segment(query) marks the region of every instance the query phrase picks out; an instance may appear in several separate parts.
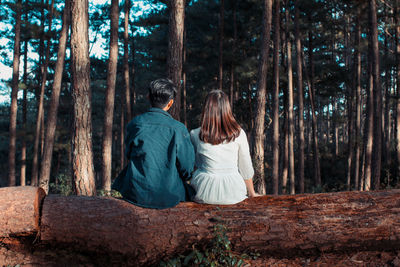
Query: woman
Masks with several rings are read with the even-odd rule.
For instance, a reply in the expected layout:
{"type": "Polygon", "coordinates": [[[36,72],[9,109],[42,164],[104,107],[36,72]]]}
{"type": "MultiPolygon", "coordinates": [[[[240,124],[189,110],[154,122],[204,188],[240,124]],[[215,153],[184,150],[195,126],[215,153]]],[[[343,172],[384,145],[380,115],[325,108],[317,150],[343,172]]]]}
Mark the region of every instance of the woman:
{"type": "Polygon", "coordinates": [[[202,203],[215,204],[235,204],[247,198],[247,192],[249,197],[253,197],[258,196],[254,190],[252,178],[254,174],[246,135],[234,118],[232,113],[227,95],[222,90],[213,90],[207,95],[203,109],[201,119],[201,127],[191,131],[191,139],[195,149],[196,155],[196,164],[197,170],[194,172],[191,184],[196,190],[194,201],[202,203]]]}

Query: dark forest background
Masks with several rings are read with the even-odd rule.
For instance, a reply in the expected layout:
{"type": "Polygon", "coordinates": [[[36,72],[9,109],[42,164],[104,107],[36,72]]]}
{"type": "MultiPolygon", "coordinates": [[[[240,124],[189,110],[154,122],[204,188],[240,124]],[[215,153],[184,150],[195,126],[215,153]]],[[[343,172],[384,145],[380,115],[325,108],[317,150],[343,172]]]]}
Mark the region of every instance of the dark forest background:
{"type": "MultiPolygon", "coordinates": [[[[289,193],[353,190],[387,189],[399,186],[400,149],[399,145],[400,109],[400,47],[399,0],[370,1],[276,0],[226,0],[194,1],[186,0],[183,39],[180,108],[175,115],[190,129],[198,128],[203,100],[210,90],[221,88],[230,96],[235,116],[248,135],[256,172],[254,179],[259,192],[280,194],[289,193]]],[[[10,105],[4,102],[0,107],[0,185],[38,184],[45,140],[46,127],[53,87],[65,1],[53,0],[1,1],[0,18],[6,26],[0,35],[10,41],[1,48],[1,61],[10,67],[15,63],[6,54],[15,51],[15,34],[19,11],[21,29],[20,44],[18,89],[23,92],[19,98],[16,129],[15,179],[10,184],[9,171],[10,105]],[[44,88],[43,95],[44,119],[37,119],[42,84],[44,88]],[[44,72],[48,75],[43,83],[44,72]]],[[[152,7],[145,14],[127,19],[126,9],[134,13],[140,8],[127,0],[119,2],[118,40],[119,44],[112,132],[111,177],[115,178],[124,165],[123,148],[124,128],[131,117],[148,110],[147,89],[149,82],[157,78],[169,76],[170,67],[168,57],[171,34],[171,10],[177,7],[168,1],[142,1],[152,7]]],[[[91,129],[95,183],[99,194],[104,193],[102,174],[102,148],[109,55],[111,4],[97,5],[91,3],[89,10],[89,26],[92,32],[89,41],[89,51],[98,37],[103,40],[104,54],[90,57],[91,129]]],[[[73,134],[74,102],[72,80],[71,40],[68,36],[64,71],[62,75],[60,99],[50,175],[50,192],[68,194],[74,192],[72,138],[73,134]]],[[[9,87],[13,84],[11,80],[5,82],[9,87]]]]}

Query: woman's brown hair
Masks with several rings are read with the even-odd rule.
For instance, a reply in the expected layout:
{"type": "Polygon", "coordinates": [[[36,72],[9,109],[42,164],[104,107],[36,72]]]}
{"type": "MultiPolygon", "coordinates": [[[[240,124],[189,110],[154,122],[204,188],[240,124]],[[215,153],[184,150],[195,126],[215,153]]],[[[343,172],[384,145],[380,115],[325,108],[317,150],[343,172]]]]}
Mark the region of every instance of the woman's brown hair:
{"type": "Polygon", "coordinates": [[[234,118],[229,102],[228,97],[223,91],[219,90],[212,90],[207,96],[204,104],[202,113],[201,118],[201,127],[199,137],[203,142],[208,143],[215,145],[219,144],[223,142],[230,142],[234,140],[239,136],[241,128],[234,118]]]}

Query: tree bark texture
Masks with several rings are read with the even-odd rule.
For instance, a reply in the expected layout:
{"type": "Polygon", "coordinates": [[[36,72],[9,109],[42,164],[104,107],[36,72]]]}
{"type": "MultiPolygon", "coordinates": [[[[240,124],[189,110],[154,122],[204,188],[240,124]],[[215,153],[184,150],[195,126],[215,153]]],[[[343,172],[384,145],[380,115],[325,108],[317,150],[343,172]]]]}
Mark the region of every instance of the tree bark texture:
{"type": "Polygon", "coordinates": [[[181,99],[181,87],[182,67],[183,39],[184,26],[185,8],[185,0],[170,0],[169,3],[169,34],[168,55],[167,59],[168,71],[168,76],[173,82],[177,88],[177,92],[174,103],[170,110],[171,115],[176,119],[180,121],[181,99]]]}
{"type": "Polygon", "coordinates": [[[71,5],[72,20],[71,23],[71,44],[72,64],[73,86],[72,94],[73,102],[73,113],[72,154],[72,168],[75,190],[78,195],[95,195],[95,182],[93,161],[92,142],[91,102],[90,77],[90,70],[88,28],[88,0],[72,0],[71,5]]]}
{"type": "Polygon", "coordinates": [[[371,30],[370,28],[372,47],[373,76],[374,104],[374,132],[373,155],[373,181],[374,189],[379,189],[380,183],[381,170],[382,158],[382,94],[380,80],[380,69],[379,54],[378,31],[376,1],[374,0],[370,0],[370,13],[371,24],[370,22],[371,30]]]}
{"type": "MultiPolygon", "coordinates": [[[[237,252],[257,251],[264,257],[306,254],[315,255],[331,252],[370,250],[400,249],[400,224],[399,220],[400,190],[380,192],[346,192],[322,194],[307,194],[292,196],[266,196],[247,200],[235,205],[210,205],[191,203],[182,203],[173,208],[163,210],[145,209],[114,198],[77,196],[67,197],[55,195],[49,195],[42,201],[44,194],[42,190],[30,187],[0,188],[0,197],[7,196],[0,203],[0,236],[34,236],[40,231],[40,245],[47,245],[51,248],[63,246],[79,251],[100,254],[112,254],[131,259],[133,266],[153,265],[158,263],[160,259],[189,250],[194,243],[205,243],[211,239],[213,227],[217,224],[223,224],[229,229],[228,236],[232,243],[233,250],[237,252]],[[42,202],[42,211],[40,219],[38,211],[42,202]]],[[[5,241],[1,238],[0,244],[5,241]]]]}
{"type": "Polygon", "coordinates": [[[117,71],[118,53],[118,27],[119,11],[118,0],[112,0],[111,5],[111,18],[110,41],[110,48],[107,75],[107,86],[105,100],[105,112],[103,128],[102,153],[102,188],[107,192],[111,191],[111,182],[112,160],[112,132],[114,109],[115,91],[117,71]]]}
{"type": "Polygon", "coordinates": [[[285,14],[286,20],[286,35],[287,57],[287,70],[288,84],[287,88],[288,96],[288,141],[289,163],[289,172],[290,190],[290,194],[295,194],[295,177],[294,156],[294,121],[293,108],[294,104],[293,87],[293,81],[292,58],[292,47],[290,34],[289,30],[290,18],[289,9],[290,11],[290,1],[286,0],[285,14]]]}
{"type": "Polygon", "coordinates": [[[272,149],[273,155],[272,174],[272,178],[273,194],[277,195],[279,187],[279,61],[280,39],[280,0],[276,0],[274,10],[274,41],[273,64],[273,91],[272,96],[273,114],[272,118],[273,134],[273,145],[272,149]]]}
{"type": "Polygon", "coordinates": [[[264,135],[265,126],[266,93],[267,85],[268,62],[269,56],[270,38],[272,15],[272,0],[264,0],[263,9],[263,23],[261,51],[261,59],[259,64],[258,75],[256,111],[257,111],[254,121],[253,136],[254,140],[252,149],[253,155],[253,162],[255,169],[254,181],[255,183],[256,191],[264,195],[266,191],[264,164],[264,152],[265,134],[264,135]]]}
{"type": "Polygon", "coordinates": [[[132,111],[131,104],[130,84],[129,51],[129,20],[130,4],[130,0],[125,0],[124,13],[124,50],[123,63],[124,73],[125,95],[124,93],[125,101],[125,111],[124,111],[126,115],[125,119],[128,123],[131,119],[131,109],[132,111]]]}
{"type": "Polygon", "coordinates": [[[44,151],[42,160],[41,164],[39,180],[39,186],[43,188],[47,194],[49,190],[49,184],[52,161],[53,152],[55,136],[57,121],[57,116],[61,89],[62,79],[64,67],[65,55],[69,29],[70,21],[69,23],[70,13],[70,0],[66,0],[64,9],[63,14],[63,23],[60,35],[58,48],[57,59],[55,68],[53,85],[51,98],[47,118],[47,130],[45,136],[45,140],[44,151]]]}
{"type": "MultiPolygon", "coordinates": [[[[42,133],[41,129],[44,129],[44,96],[46,85],[47,79],[48,67],[50,60],[50,50],[51,42],[50,37],[47,37],[46,47],[45,54],[45,59],[43,65],[41,66],[42,70],[42,75],[39,98],[38,108],[36,120],[35,136],[34,143],[34,147],[32,165],[32,172],[31,176],[32,184],[36,186],[39,184],[39,149],[40,140],[42,133]]],[[[52,23],[54,4],[54,0],[52,0],[49,15],[49,22],[47,34],[51,33],[52,27],[52,23]]],[[[40,155],[42,155],[41,151],[40,155]]]]}
{"type": "Polygon", "coordinates": [[[396,67],[397,77],[396,81],[397,85],[396,84],[397,91],[396,112],[396,128],[397,126],[396,136],[397,142],[396,147],[397,157],[398,169],[398,173],[400,173],[400,39],[399,41],[400,35],[400,21],[399,17],[400,13],[400,0],[396,0],[396,5],[395,9],[394,16],[395,25],[397,25],[395,32],[396,56],[396,67]]]}
{"type": "MultiPolygon", "coordinates": [[[[385,66],[384,72],[385,74],[385,78],[384,99],[382,108],[383,112],[382,130],[384,145],[382,145],[382,156],[384,165],[388,166],[391,160],[390,153],[390,94],[391,89],[390,84],[391,75],[390,67],[385,66]]],[[[389,62],[389,51],[388,36],[386,35],[384,39],[384,62],[389,62]]],[[[385,4],[384,11],[385,16],[384,19],[384,23],[385,31],[388,31],[389,26],[388,25],[388,14],[387,7],[385,4]]],[[[386,174],[386,180],[391,179],[386,174]]]]}
{"type": "MultiPolygon", "coordinates": [[[[354,104],[354,86],[348,86],[347,110],[348,120],[348,140],[349,138],[348,144],[347,165],[347,177],[346,182],[347,190],[351,190],[351,178],[353,162],[354,144],[356,136],[355,138],[354,133],[354,120],[353,116],[354,104]]],[[[357,68],[356,64],[354,68],[357,68]]],[[[356,72],[355,75],[357,75],[356,72]]]]}
{"type": "Polygon", "coordinates": [[[356,105],[355,128],[355,148],[354,171],[354,189],[359,191],[360,187],[360,166],[361,136],[361,113],[362,109],[361,104],[362,100],[361,97],[361,79],[362,69],[361,63],[360,40],[361,33],[360,18],[360,7],[358,7],[357,10],[356,26],[355,47],[355,55],[356,77],[356,105]]]}
{"type": "Polygon", "coordinates": [[[375,125],[374,118],[374,100],[373,102],[374,95],[373,86],[372,61],[372,57],[370,52],[369,54],[368,61],[368,71],[367,100],[367,115],[364,129],[365,161],[364,179],[363,186],[362,190],[366,190],[367,191],[371,190],[372,170],[372,158],[374,137],[373,133],[374,123],[375,125]]]}
{"type": "Polygon", "coordinates": [[[298,162],[298,171],[299,189],[300,193],[304,193],[304,150],[305,146],[304,127],[304,96],[303,85],[302,62],[302,53],[301,55],[302,47],[300,34],[299,19],[300,14],[299,7],[299,1],[295,1],[295,31],[296,53],[296,65],[297,79],[298,101],[298,133],[299,133],[298,140],[299,147],[298,154],[299,155],[298,162]]]}
{"type": "Polygon", "coordinates": [[[15,20],[16,22],[15,26],[14,47],[13,66],[11,98],[10,114],[9,135],[9,144],[8,167],[8,186],[16,186],[16,133],[17,113],[18,107],[17,98],[19,86],[19,76],[20,54],[20,45],[21,23],[21,16],[22,0],[18,0],[15,20]]]}

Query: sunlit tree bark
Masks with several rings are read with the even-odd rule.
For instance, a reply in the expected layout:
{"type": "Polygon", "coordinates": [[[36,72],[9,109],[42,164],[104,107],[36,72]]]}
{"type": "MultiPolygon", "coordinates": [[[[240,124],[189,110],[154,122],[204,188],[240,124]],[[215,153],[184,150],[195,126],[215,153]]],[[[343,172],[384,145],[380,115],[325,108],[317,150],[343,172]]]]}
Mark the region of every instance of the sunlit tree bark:
{"type": "Polygon", "coordinates": [[[374,104],[373,97],[374,99],[373,83],[372,62],[371,47],[369,47],[368,66],[368,75],[367,98],[367,113],[364,130],[364,142],[365,146],[364,151],[365,155],[364,172],[363,190],[367,191],[371,190],[372,168],[372,157],[374,137],[373,134],[373,130],[375,122],[374,121],[374,104]]]}
{"type": "Polygon", "coordinates": [[[93,160],[92,143],[91,101],[90,78],[89,44],[88,33],[88,0],[75,0],[71,2],[71,11],[72,15],[71,26],[71,43],[72,65],[73,87],[72,95],[73,101],[73,112],[72,153],[72,167],[75,190],[78,195],[96,195],[93,160]]]}

